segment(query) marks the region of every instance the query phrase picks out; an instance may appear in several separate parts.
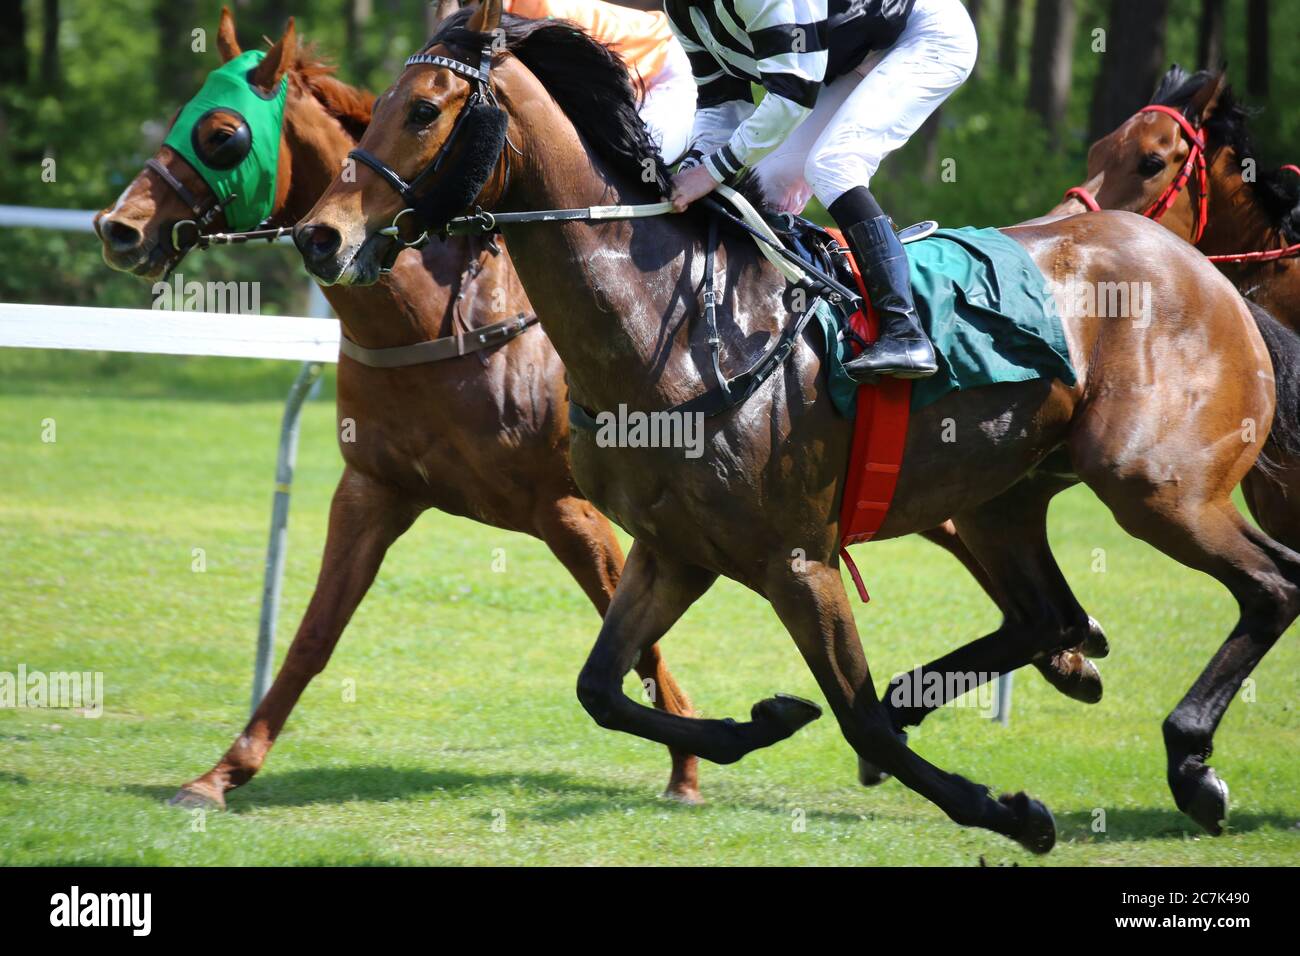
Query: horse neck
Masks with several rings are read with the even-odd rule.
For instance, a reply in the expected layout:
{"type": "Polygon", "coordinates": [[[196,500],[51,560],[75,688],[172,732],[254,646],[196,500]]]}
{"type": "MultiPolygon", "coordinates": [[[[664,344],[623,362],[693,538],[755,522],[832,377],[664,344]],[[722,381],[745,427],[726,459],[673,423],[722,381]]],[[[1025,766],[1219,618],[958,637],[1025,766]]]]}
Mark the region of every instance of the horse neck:
{"type": "MultiPolygon", "coordinates": [[[[684,299],[686,316],[691,316],[703,271],[701,246],[692,229],[693,217],[669,216],[598,224],[577,222],[516,224],[504,228],[518,275],[566,369],[574,400],[589,407],[611,408],[632,396],[646,400],[650,390],[669,402],[681,399],[660,373],[671,363],[674,351],[687,349],[686,337],[677,335],[684,299]]],[[[642,183],[619,175],[591,151],[568,117],[523,65],[508,59],[500,70],[499,95],[511,119],[510,142],[523,145],[523,155],[512,151],[508,190],[495,204],[503,212],[655,202],[661,199],[642,183]]],[[[725,269],[726,249],[719,249],[717,270],[725,269]]]]}
{"type": "Polygon", "coordinates": [[[1209,157],[1209,197],[1206,229],[1198,248],[1207,255],[1229,254],[1274,248],[1278,244],[1279,230],[1257,201],[1250,184],[1243,179],[1240,160],[1233,148],[1224,146],[1209,157]]]}
{"type": "MultiPolygon", "coordinates": [[[[373,286],[332,286],[321,288],[351,341],[368,348],[386,348],[428,340],[450,333],[454,296],[472,256],[480,252],[465,241],[449,242],[426,251],[423,263],[417,251],[402,254],[393,271],[373,286]]],[[[280,223],[294,223],[307,213],[343,166],[356,142],[304,82],[295,85],[286,110],[286,141],[289,151],[290,186],[283,204],[272,219],[280,223]]]]}

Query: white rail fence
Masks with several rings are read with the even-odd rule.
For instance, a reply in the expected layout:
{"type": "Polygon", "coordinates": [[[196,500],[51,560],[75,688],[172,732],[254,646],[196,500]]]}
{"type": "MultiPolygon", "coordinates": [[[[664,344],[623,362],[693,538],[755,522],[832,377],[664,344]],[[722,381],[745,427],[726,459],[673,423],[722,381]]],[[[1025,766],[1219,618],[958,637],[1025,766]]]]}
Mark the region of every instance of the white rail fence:
{"type": "MultiPolygon", "coordinates": [[[[278,445],[269,538],[267,547],[252,693],[252,709],[258,705],[271,683],[275,636],[287,543],[287,522],[302,406],[322,373],[325,364],[338,361],[339,328],[318,286],[311,284],[310,317],[292,317],[0,303],[0,347],[295,360],[302,363],[286,399],[278,445]]],[[[93,233],[93,212],[0,205],[0,227],[19,227],[93,233]]]]}

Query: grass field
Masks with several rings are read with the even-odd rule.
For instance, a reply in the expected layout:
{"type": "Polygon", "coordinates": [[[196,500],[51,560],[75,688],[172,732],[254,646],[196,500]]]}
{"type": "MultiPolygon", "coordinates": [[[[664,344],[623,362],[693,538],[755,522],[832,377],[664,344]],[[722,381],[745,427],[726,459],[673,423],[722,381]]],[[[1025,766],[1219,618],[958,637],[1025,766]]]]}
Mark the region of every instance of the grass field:
{"type": "MultiPolygon", "coordinates": [[[[283,364],[8,353],[0,358],[0,670],[103,671],[106,705],[97,721],[66,710],[0,709],[0,864],[877,864],[1240,865],[1300,863],[1300,653],[1292,631],[1257,670],[1252,702],[1238,698],[1219,731],[1214,764],[1232,788],[1230,831],[1218,840],[1201,835],[1175,808],[1165,786],[1160,724],[1229,630],[1236,610],[1220,587],[1123,535],[1086,489],[1063,494],[1050,517],[1057,557],[1081,600],[1111,636],[1104,701],[1090,708],[1059,697],[1031,670],[1017,675],[1012,724],[1001,728],[970,706],[936,713],[912,741],[925,758],[1002,791],[1025,788],[1055,811],[1060,842],[1050,857],[1035,858],[993,834],[956,828],[935,807],[893,782],[869,791],[856,785],[854,758],[829,717],[731,767],[702,766],[703,807],[683,807],[657,798],[667,775],[667,755],[654,745],[595,727],[574,698],[574,680],[598,627],[594,612],[540,542],[429,512],[396,546],[328,668],[307,692],[260,776],[230,796],[229,811],[200,818],[163,804],[181,783],[209,768],[241,727],[247,711],[280,400],[294,370],[283,364]],[[495,548],[505,548],[508,574],[492,573],[495,548]],[[57,442],[41,442],[45,418],[56,420],[57,442]],[[193,572],[193,548],[205,549],[206,572],[193,572]]],[[[993,627],[993,608],[950,558],[918,539],[855,549],[874,599],[856,612],[877,684],[993,627]]],[[[822,699],[773,612],[753,594],[722,581],[663,642],[668,661],[704,715],[746,717],[751,703],[777,690],[822,699]]],[[[327,502],[340,467],[328,394],[306,410],[291,522],[289,559],[277,651],[282,653],[311,592],[324,535],[327,502]]]]}

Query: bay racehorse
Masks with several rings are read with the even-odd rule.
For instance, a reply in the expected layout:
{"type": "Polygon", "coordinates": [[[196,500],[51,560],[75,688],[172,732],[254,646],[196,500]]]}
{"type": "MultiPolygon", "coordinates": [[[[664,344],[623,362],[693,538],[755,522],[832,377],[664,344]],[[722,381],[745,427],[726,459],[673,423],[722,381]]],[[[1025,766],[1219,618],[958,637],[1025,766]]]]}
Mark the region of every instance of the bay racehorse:
{"type": "MultiPolygon", "coordinates": [[[[1256,316],[1274,359],[1280,407],[1300,408],[1300,271],[1300,169],[1293,165],[1268,170],[1259,163],[1248,127],[1249,114],[1228,85],[1224,74],[1205,71],[1189,74],[1175,65],[1166,73],[1148,105],[1089,149],[1087,180],[1070,190],[1049,216],[1069,215],[1096,209],[1124,209],[1145,214],[1197,246],[1251,300],[1269,313],[1256,316]],[[1279,330],[1270,315],[1287,327],[1279,330]]],[[[1290,426],[1297,415],[1281,415],[1276,421],[1260,460],[1242,482],[1243,495],[1253,515],[1270,536],[1294,549],[1300,548],[1300,437],[1290,426]]]]}
{"type": "MultiPolygon", "coordinates": [[[[494,347],[475,351],[474,334],[510,317],[533,312],[507,255],[490,241],[471,237],[400,254],[385,279],[369,288],[336,285],[324,289],[348,339],[365,350],[386,350],[441,340],[444,355],[462,334],[467,355],[400,367],[375,367],[375,351],[339,355],[337,413],[344,469],[333,498],[322,565],[311,600],[272,686],[244,729],[214,768],[181,788],[176,803],[224,805],[224,793],[247,782],[258,771],[308,682],[324,668],[347,623],[364,597],[390,545],[428,508],[541,538],[564,565],[600,613],[605,614],[621,572],[624,557],[608,523],[577,490],[567,459],[567,407],[562,365],[544,333],[536,325],[494,347]]],[[[373,97],[340,82],[308,51],[299,48],[292,20],[251,79],[268,91],[289,77],[272,224],[294,224],[341,168],[369,120],[373,97]]],[[[160,277],[185,254],[174,242],[175,224],[196,219],[194,206],[210,207],[212,192],[196,172],[165,146],[142,171],[112,207],[95,218],[109,265],[148,278],[160,277]],[[190,197],[186,201],[163,176],[175,177],[190,197]]],[[[635,664],[659,708],[676,716],[690,715],[691,706],[654,647],[647,647],[635,664]]],[[[676,751],[666,794],[687,802],[698,800],[697,758],[676,751]]],[[[240,55],[233,17],[224,9],[216,41],[224,62],[240,55]]],[[[207,118],[199,137],[221,137],[226,116],[207,118]]]]}
{"type": "MultiPolygon", "coordinates": [[[[913,415],[896,496],[879,537],[916,533],[953,515],[961,536],[1018,612],[995,632],[935,662],[944,673],[1007,672],[1044,649],[1074,646],[1086,637],[1088,620],[1051,557],[1044,525],[1054,474],[1066,471],[1091,487],[1126,531],[1221,582],[1239,602],[1240,619],[1199,679],[1165,722],[1169,782],[1178,806],[1215,833],[1226,813],[1226,789],[1206,761],[1215,728],[1240,684],[1300,611],[1300,557],[1246,523],[1229,497],[1259,452],[1241,423],[1252,420],[1265,435],[1274,412],[1272,364],[1248,310],[1232,285],[1183,240],[1136,215],[1109,212],[1007,230],[1054,284],[1146,281],[1151,286],[1149,322],[1104,318],[1058,302],[1079,382],[1035,381],[952,393],[913,415]],[[942,441],[944,419],[957,428],[958,442],[942,441]]],[[[537,215],[538,211],[661,201],[668,177],[640,123],[627,71],[610,52],[562,22],[503,19],[499,0],[448,20],[380,102],[360,145],[373,172],[335,180],[294,231],[309,269],[327,284],[373,283],[405,227],[437,229],[468,207],[523,215],[500,225],[510,242],[518,274],[568,369],[572,400],[587,410],[664,410],[714,392],[710,323],[696,321],[703,287],[720,278],[714,312],[725,374],[743,367],[793,320],[787,283],[742,234],[726,233],[709,255],[703,214],[594,222],[537,215]]],[[[725,764],[788,736],[819,714],[815,705],[784,696],[761,701],[746,722],[689,718],[643,707],[623,694],[620,681],[632,666],[722,574],[765,596],[789,630],[854,750],[934,802],[959,824],[985,827],[1042,852],[1055,842],[1051,813],[1022,793],[993,800],[984,787],[933,766],[910,750],[895,730],[909,709],[878,700],[838,567],[838,516],[851,429],[826,396],[818,336],[799,335],[785,365],[744,402],[708,420],[704,453],[698,460],[671,448],[600,447],[591,431],[570,435],[574,474],[587,497],[632,534],[636,541],[577,688],[581,703],[598,723],[725,764]]]]}

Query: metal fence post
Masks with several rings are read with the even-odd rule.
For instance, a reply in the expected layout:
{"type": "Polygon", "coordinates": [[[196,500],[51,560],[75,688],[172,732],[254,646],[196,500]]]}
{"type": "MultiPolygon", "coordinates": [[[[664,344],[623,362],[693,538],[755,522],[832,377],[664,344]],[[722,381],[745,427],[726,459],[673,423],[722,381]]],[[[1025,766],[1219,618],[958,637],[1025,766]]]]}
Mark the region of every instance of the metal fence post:
{"type": "MultiPolygon", "coordinates": [[[[282,418],[270,530],[266,558],[254,675],[251,698],[251,710],[255,711],[271,684],[276,624],[278,616],[287,540],[287,524],[291,489],[296,458],[301,410],[307,398],[315,393],[323,368],[322,363],[308,362],[303,364],[287,398],[282,418]]],[[[331,317],[330,308],[318,286],[312,283],[309,298],[309,315],[322,318],[331,317]]]]}
{"type": "Polygon", "coordinates": [[[994,718],[1004,726],[1009,723],[1012,701],[1013,673],[1000,674],[997,680],[997,692],[994,718]]]}

